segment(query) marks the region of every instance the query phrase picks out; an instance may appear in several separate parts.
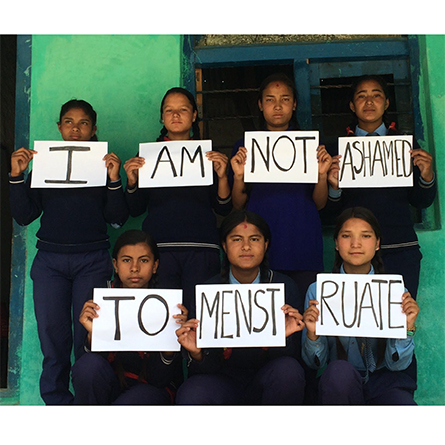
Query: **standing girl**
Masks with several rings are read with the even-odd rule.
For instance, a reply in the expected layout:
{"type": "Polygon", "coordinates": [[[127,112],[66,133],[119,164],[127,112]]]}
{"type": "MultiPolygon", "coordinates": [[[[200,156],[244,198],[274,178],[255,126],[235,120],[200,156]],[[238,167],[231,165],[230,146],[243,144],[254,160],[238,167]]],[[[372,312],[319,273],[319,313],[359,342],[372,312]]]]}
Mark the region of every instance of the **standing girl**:
{"type": "MultiPolygon", "coordinates": [[[[39,154],[33,150],[20,148],[11,155],[10,200],[12,215],[18,224],[27,225],[42,215],[38,232],[37,253],[32,266],[33,292],[38,331],[44,359],[40,383],[41,396],[46,404],[72,404],[73,396],[69,390],[69,383],[73,342],[73,315],[74,319],[74,352],[76,360],[83,353],[84,329],[78,320],[84,302],[90,298],[93,287],[103,287],[112,275],[112,266],[108,250],[110,246],[107,231],[107,222],[117,228],[122,226],[128,217],[128,210],[125,201],[119,171],[121,162],[114,153],[107,154],[104,159],[108,174],[107,186],[101,187],[62,189],[52,188],[40,189],[30,188],[31,172],[25,183],[24,173],[33,157],[39,154]]],[[[62,106],[58,128],[64,141],[85,141],[96,140],[96,113],[88,102],[81,100],[71,100],[62,106]]]]}
{"type": "MultiPolygon", "coordinates": [[[[97,353],[89,352],[93,327],[93,320],[99,316],[97,312],[100,308],[92,299],[85,303],[80,316],[80,321],[87,331],[86,348],[89,353],[83,355],[73,366],[73,384],[75,392],[75,404],[84,405],[165,405],[172,404],[175,390],[182,380],[182,361],[181,354],[173,352],[135,352],[97,353]]],[[[159,265],[159,254],[156,244],[151,236],[139,230],[130,230],[123,233],[117,240],[112,253],[115,277],[111,287],[118,288],[152,288],[157,286],[157,273],[159,265]]],[[[173,316],[179,324],[187,319],[187,311],[184,306],[178,304],[183,314],[173,316]]]]}
{"type": "MultiPolygon", "coordinates": [[[[246,208],[262,216],[268,223],[275,237],[269,253],[271,267],[292,277],[296,282],[302,295],[306,292],[307,286],[314,281],[317,273],[323,270],[323,253],[321,224],[318,212],[326,203],[328,190],[327,173],[331,163],[331,158],[323,145],[318,147],[319,176],[317,184],[287,183],[278,184],[258,183],[246,185],[244,181],[244,167],[246,160],[246,150],[243,139],[235,145],[231,161],[233,176],[232,198],[234,208],[239,209],[246,208]]],[[[274,74],[264,80],[259,91],[258,105],[263,117],[265,129],[271,131],[285,131],[298,130],[295,114],[297,105],[296,90],[292,81],[284,74],[274,74]]]]}
{"type": "MultiPolygon", "coordinates": [[[[214,163],[214,182],[212,186],[188,187],[138,188],[138,171],[145,163],[144,158],[134,157],[125,162],[124,166],[127,176],[126,196],[131,215],[135,217],[148,212],[142,224],[143,230],[153,234],[158,243],[163,266],[159,277],[161,285],[176,288],[182,288],[184,292],[184,303],[190,311],[194,313],[195,284],[204,282],[220,270],[220,261],[217,226],[214,211],[221,215],[227,215],[232,207],[227,175],[227,157],[221,153],[214,151],[207,153],[208,160],[214,163]]],[[[161,103],[161,120],[165,124],[157,141],[200,139],[197,107],[193,94],[182,88],[171,88],[165,95],[161,103]]]]}
{"type": "MultiPolygon", "coordinates": [[[[302,344],[302,357],[310,368],[319,370],[328,365],[321,376],[319,384],[319,393],[320,403],[325,404],[347,405],[352,404],[399,405],[415,404],[413,397],[416,386],[415,364],[413,360],[414,346],[415,321],[419,312],[419,307],[408,291],[402,295],[402,311],[407,316],[407,339],[366,339],[351,337],[328,337],[315,335],[315,325],[319,315],[316,298],[316,282],[309,287],[306,297],[304,317],[305,327],[302,344]]],[[[366,274],[384,273],[380,256],[381,238],[379,225],[372,212],[365,208],[356,207],[347,209],[340,215],[334,233],[336,252],[333,273],[366,274]]]]}
{"type": "MultiPolygon", "coordinates": [[[[399,273],[403,275],[406,287],[415,300],[417,296],[421,260],[422,256],[411,216],[410,205],[420,209],[428,207],[433,203],[437,188],[432,165],[432,156],[423,149],[415,148],[412,152],[414,182],[412,187],[372,188],[355,188],[340,189],[338,181],[339,163],[339,156],[335,156],[328,175],[329,187],[328,201],[321,214],[324,221],[329,222],[345,208],[360,206],[370,209],[375,215],[381,226],[384,244],[381,245],[383,262],[387,273],[399,273]]],[[[348,135],[365,136],[382,136],[398,134],[394,123],[388,120],[386,114],[389,104],[387,83],[378,76],[371,75],[358,78],[352,85],[350,107],[356,119],[347,130],[348,135]]]]}
{"type": "Polygon", "coordinates": [[[262,348],[227,348],[223,350],[218,348],[201,349],[196,346],[196,333],[200,322],[195,318],[190,319],[177,330],[178,340],[186,354],[189,373],[189,378],[180,386],[177,397],[177,404],[190,405],[226,405],[230,404],[275,405],[302,404],[305,386],[305,377],[303,369],[299,362],[300,357],[301,333],[303,326],[301,313],[303,300],[299,295],[295,282],[287,276],[273,271],[269,269],[267,254],[271,239],[270,229],[265,220],[258,215],[248,211],[235,211],[224,220],[221,226],[221,239],[223,250],[223,262],[221,273],[209,280],[206,284],[218,284],[285,283],[285,305],[281,308],[285,315],[285,327],[286,343],[285,347],[262,348]]]}

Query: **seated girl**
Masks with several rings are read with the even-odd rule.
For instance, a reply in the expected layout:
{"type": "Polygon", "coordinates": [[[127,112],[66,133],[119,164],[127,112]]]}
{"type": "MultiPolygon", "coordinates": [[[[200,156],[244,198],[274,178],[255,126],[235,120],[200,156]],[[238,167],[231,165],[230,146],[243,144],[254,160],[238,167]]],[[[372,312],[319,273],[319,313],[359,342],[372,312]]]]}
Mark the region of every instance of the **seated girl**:
{"type": "MultiPolygon", "coordinates": [[[[321,336],[316,335],[315,328],[319,315],[316,298],[316,282],[309,287],[306,297],[304,317],[305,328],[303,333],[302,356],[305,362],[310,368],[320,370],[327,365],[319,381],[319,400],[321,404],[350,405],[366,404],[379,405],[405,405],[414,404],[413,395],[416,388],[415,374],[414,343],[415,321],[419,312],[419,307],[408,291],[402,295],[402,311],[407,317],[407,335],[405,339],[368,338],[321,336]]],[[[357,207],[347,209],[340,214],[334,233],[336,255],[333,273],[368,274],[383,273],[383,265],[380,255],[381,238],[379,225],[372,212],[364,208],[357,207]]]]}
{"type": "MultiPolygon", "coordinates": [[[[88,351],[74,365],[72,371],[73,386],[75,391],[75,404],[88,405],[167,405],[173,403],[175,390],[182,380],[182,359],[180,353],[170,352],[137,352],[97,353],[88,351]]],[[[129,288],[156,288],[156,274],[159,264],[159,255],[155,241],[145,232],[138,230],[130,230],[123,233],[117,240],[112,255],[116,277],[110,287],[129,288]]],[[[99,306],[90,299],[84,305],[79,320],[87,331],[86,350],[91,344],[93,321],[98,315],[99,306]]],[[[178,305],[183,314],[173,316],[179,324],[187,319],[187,309],[182,305],[178,305]]]]}
{"type": "Polygon", "coordinates": [[[179,341],[187,358],[189,378],[182,384],[177,393],[176,403],[184,405],[231,405],[236,404],[269,405],[302,404],[305,385],[304,371],[299,362],[301,334],[303,327],[301,311],[303,302],[298,293],[295,282],[285,275],[271,271],[268,266],[267,253],[270,244],[271,236],[267,223],[257,214],[247,211],[236,211],[226,217],[221,226],[221,238],[223,250],[223,262],[221,274],[208,281],[207,284],[285,283],[285,305],[281,308],[285,315],[285,327],[286,343],[285,347],[261,348],[263,347],[216,348],[202,349],[197,347],[196,336],[199,320],[191,318],[176,331],[179,341]]]}

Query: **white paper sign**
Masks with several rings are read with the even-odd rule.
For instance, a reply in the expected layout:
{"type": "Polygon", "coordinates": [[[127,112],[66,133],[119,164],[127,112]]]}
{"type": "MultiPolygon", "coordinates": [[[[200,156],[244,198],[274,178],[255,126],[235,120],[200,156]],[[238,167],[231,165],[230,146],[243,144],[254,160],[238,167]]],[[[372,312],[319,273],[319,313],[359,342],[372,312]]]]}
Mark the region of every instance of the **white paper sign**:
{"type": "Polygon", "coordinates": [[[182,303],[182,290],[174,289],[126,289],[94,289],[94,302],[100,306],[98,313],[99,317],[93,320],[92,342],[91,347],[93,351],[179,351],[180,347],[175,332],[178,327],[173,315],[182,313],[176,304],[182,303]]]}
{"type": "Polygon", "coordinates": [[[406,315],[402,313],[401,308],[402,296],[405,291],[402,275],[377,274],[317,274],[317,297],[319,313],[319,319],[316,325],[316,335],[332,336],[399,338],[406,338],[406,315]]]}
{"type": "Polygon", "coordinates": [[[196,285],[196,316],[199,321],[197,336],[197,347],[262,347],[285,346],[285,317],[281,308],[284,304],[284,283],[264,283],[262,284],[244,284],[238,285],[224,284],[196,285]]]}
{"type": "Polygon", "coordinates": [[[139,146],[139,156],[145,158],[145,163],[143,167],[139,169],[139,188],[160,187],[197,186],[210,185],[213,183],[213,165],[212,161],[208,160],[205,153],[212,150],[212,144],[211,140],[191,140],[189,141],[170,141],[150,143],[141,143],[139,146]]]}
{"type": "Polygon", "coordinates": [[[386,136],[380,137],[344,137],[338,139],[340,159],[339,184],[340,188],[355,187],[405,187],[413,185],[413,165],[410,152],[413,147],[413,136],[386,136]]]}
{"type": "Polygon", "coordinates": [[[245,165],[244,182],[271,183],[318,183],[318,175],[317,148],[319,144],[319,131],[304,132],[300,131],[278,132],[265,131],[261,132],[246,132],[244,140],[247,151],[247,159],[245,165]]]}
{"type": "Polygon", "coordinates": [[[103,158],[107,154],[108,146],[108,142],[75,141],[77,142],[59,141],[34,141],[34,150],[38,152],[33,158],[33,163],[31,185],[32,188],[65,188],[96,187],[106,185],[107,176],[107,172],[103,158]]]}

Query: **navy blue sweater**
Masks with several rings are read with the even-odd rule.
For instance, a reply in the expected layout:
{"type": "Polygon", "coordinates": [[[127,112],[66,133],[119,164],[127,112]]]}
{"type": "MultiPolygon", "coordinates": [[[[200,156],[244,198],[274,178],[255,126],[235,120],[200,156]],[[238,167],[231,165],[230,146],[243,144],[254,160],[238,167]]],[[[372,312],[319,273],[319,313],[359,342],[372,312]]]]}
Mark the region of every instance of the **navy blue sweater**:
{"type": "Polygon", "coordinates": [[[40,227],[37,233],[37,248],[47,251],[62,253],[72,253],[92,251],[102,249],[108,249],[110,245],[107,230],[107,223],[119,228],[125,223],[129,214],[124,195],[121,180],[112,183],[108,182],[106,187],[71,188],[30,188],[31,174],[29,174],[26,183],[23,175],[16,177],[10,177],[10,204],[13,217],[18,224],[23,226],[29,224],[41,216],[40,227]]]}

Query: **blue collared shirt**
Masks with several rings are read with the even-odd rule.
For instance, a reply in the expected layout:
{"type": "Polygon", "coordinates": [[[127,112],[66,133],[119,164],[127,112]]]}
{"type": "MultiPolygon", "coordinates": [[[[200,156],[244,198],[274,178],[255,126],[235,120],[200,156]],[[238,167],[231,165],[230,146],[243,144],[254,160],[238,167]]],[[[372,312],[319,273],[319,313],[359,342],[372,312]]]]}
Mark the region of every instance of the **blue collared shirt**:
{"type": "MultiPolygon", "coordinates": [[[[230,267],[229,278],[229,283],[232,284],[242,284],[233,276],[231,268],[230,267]]],[[[259,284],[260,282],[260,271],[259,271],[256,277],[251,284],[259,284]]]]}
{"type": "MultiPolygon", "coordinates": [[[[307,338],[305,327],[302,337],[302,358],[309,367],[313,369],[321,369],[329,362],[338,359],[337,354],[336,341],[335,337],[320,336],[314,341],[307,338]]],[[[412,336],[407,336],[407,339],[387,339],[385,354],[385,358],[379,368],[385,367],[392,371],[398,371],[406,369],[410,364],[412,360],[414,349],[414,341],[412,336]]],[[[365,371],[366,369],[360,350],[360,345],[355,337],[338,337],[342,344],[348,356],[348,361],[359,371],[365,371]]],[[[312,283],[309,287],[306,296],[304,307],[305,311],[309,304],[309,300],[316,300],[316,283],[312,283]]],[[[377,339],[373,338],[371,346],[375,357],[377,357],[377,339]]],[[[369,274],[375,274],[372,265],[369,274]]],[[[342,265],[339,273],[345,273],[344,269],[342,265]]]]}

